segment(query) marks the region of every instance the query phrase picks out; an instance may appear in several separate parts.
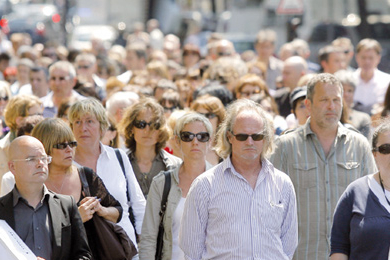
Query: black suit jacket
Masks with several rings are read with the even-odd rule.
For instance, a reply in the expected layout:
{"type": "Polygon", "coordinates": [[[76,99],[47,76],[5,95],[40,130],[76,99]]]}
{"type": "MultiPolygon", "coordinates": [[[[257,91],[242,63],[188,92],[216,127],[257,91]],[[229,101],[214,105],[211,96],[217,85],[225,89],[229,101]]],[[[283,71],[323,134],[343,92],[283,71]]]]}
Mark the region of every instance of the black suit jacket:
{"type": "MultiPolygon", "coordinates": [[[[87,238],[83,224],[73,197],[69,196],[56,194],[50,191],[49,190],[50,195],[48,201],[49,210],[50,214],[53,233],[52,240],[52,256],[51,260],[86,260],[93,259],[87,242],[87,238]]],[[[0,219],[4,220],[9,224],[11,228],[15,229],[15,223],[13,207],[13,193],[11,192],[0,198],[0,219]]]]}

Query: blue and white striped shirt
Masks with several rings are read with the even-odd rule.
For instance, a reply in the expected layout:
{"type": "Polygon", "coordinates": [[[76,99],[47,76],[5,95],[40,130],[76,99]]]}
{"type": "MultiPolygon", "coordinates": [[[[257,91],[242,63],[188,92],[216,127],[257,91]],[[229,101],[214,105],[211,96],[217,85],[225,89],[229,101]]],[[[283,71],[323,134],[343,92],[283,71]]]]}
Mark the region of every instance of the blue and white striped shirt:
{"type": "Polygon", "coordinates": [[[180,245],[187,259],[237,259],[241,260],[248,259],[291,259],[298,243],[297,217],[295,192],[290,178],[285,174],[274,168],[268,160],[262,160],[262,168],[259,174],[254,190],[244,177],[235,170],[229,157],[218,165],[199,176],[193,183],[187,197],[181,224],[180,239],[180,245]]]}

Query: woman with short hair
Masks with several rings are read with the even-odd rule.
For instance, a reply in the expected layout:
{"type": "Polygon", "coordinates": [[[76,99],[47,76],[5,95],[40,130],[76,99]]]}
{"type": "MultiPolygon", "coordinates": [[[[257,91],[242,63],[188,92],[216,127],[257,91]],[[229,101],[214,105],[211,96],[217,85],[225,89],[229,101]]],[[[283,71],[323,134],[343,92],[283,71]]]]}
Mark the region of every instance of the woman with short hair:
{"type": "Polygon", "coordinates": [[[163,221],[164,229],[162,255],[163,260],[180,259],[184,259],[184,254],[178,245],[180,223],[184,208],[186,197],[193,180],[202,173],[213,166],[206,161],[207,151],[211,142],[211,138],[213,131],[211,124],[207,118],[195,112],[189,112],[178,119],[174,130],[175,140],[182,154],[183,162],[178,166],[170,170],[162,172],[154,178],[149,192],[144,220],[142,228],[142,238],[140,244],[140,259],[154,259],[156,252],[156,246],[159,228],[161,203],[165,181],[165,174],[169,174],[171,179],[171,184],[168,197],[163,221]]]}

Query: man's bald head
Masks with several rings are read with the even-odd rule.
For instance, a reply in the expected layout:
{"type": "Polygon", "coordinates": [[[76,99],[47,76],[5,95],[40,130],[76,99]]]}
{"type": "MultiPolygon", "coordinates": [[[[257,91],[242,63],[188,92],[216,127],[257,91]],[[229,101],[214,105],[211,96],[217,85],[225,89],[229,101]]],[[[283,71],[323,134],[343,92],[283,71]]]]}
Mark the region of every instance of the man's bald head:
{"type": "Polygon", "coordinates": [[[37,139],[31,136],[22,136],[18,137],[11,142],[9,149],[9,160],[17,159],[19,158],[17,158],[21,151],[25,149],[27,147],[40,147],[44,149],[43,144],[37,139]]]}
{"type": "Polygon", "coordinates": [[[308,66],[307,63],[302,57],[298,56],[294,56],[285,60],[282,74],[283,78],[283,82],[285,87],[289,87],[292,90],[296,87],[298,82],[301,77],[307,73],[308,66]]]}

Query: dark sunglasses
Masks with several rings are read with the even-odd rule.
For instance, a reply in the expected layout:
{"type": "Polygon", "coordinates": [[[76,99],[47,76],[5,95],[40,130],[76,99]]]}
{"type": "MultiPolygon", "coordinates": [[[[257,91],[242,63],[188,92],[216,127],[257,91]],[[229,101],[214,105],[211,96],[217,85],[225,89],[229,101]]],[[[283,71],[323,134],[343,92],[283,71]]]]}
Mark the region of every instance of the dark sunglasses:
{"type": "Polygon", "coordinates": [[[164,108],[164,112],[167,112],[165,113],[170,112],[172,113],[175,109],[176,111],[176,106],[172,106],[174,107],[162,107],[164,108]]]}
{"type": "Polygon", "coordinates": [[[9,97],[7,96],[3,96],[5,97],[0,97],[0,101],[8,101],[9,97]]]}
{"type": "Polygon", "coordinates": [[[216,114],[212,113],[203,113],[197,112],[200,114],[204,116],[209,119],[212,119],[216,117],[216,114]]]}
{"type": "Polygon", "coordinates": [[[90,67],[90,65],[80,65],[79,64],[78,69],[89,69],[90,67]]]}
{"type": "Polygon", "coordinates": [[[372,151],[376,152],[377,151],[382,154],[390,154],[390,144],[384,144],[380,146],[372,149],[372,151]]]}
{"type": "Polygon", "coordinates": [[[197,134],[190,132],[181,132],[180,135],[180,139],[184,142],[191,142],[196,137],[199,142],[205,142],[209,141],[210,137],[209,133],[208,132],[204,132],[196,133],[197,134]]]}
{"type": "Polygon", "coordinates": [[[260,92],[260,90],[258,90],[254,91],[250,92],[252,91],[242,92],[239,93],[243,96],[249,96],[257,94],[261,93],[260,92]]]}
{"type": "Polygon", "coordinates": [[[239,141],[246,141],[250,135],[250,137],[251,137],[253,141],[260,141],[264,139],[265,135],[261,133],[248,135],[249,134],[236,134],[236,135],[232,132],[231,132],[234,137],[235,135],[235,138],[239,141]]]}
{"type": "Polygon", "coordinates": [[[145,129],[147,125],[151,128],[154,129],[158,130],[160,127],[160,123],[157,123],[147,122],[143,120],[135,120],[134,125],[136,128],[141,129],[145,129]]]}
{"type": "Polygon", "coordinates": [[[69,146],[71,148],[73,148],[77,146],[77,142],[75,141],[71,141],[73,142],[68,142],[60,143],[53,145],[53,148],[60,149],[62,150],[67,148],[69,146]]]}

